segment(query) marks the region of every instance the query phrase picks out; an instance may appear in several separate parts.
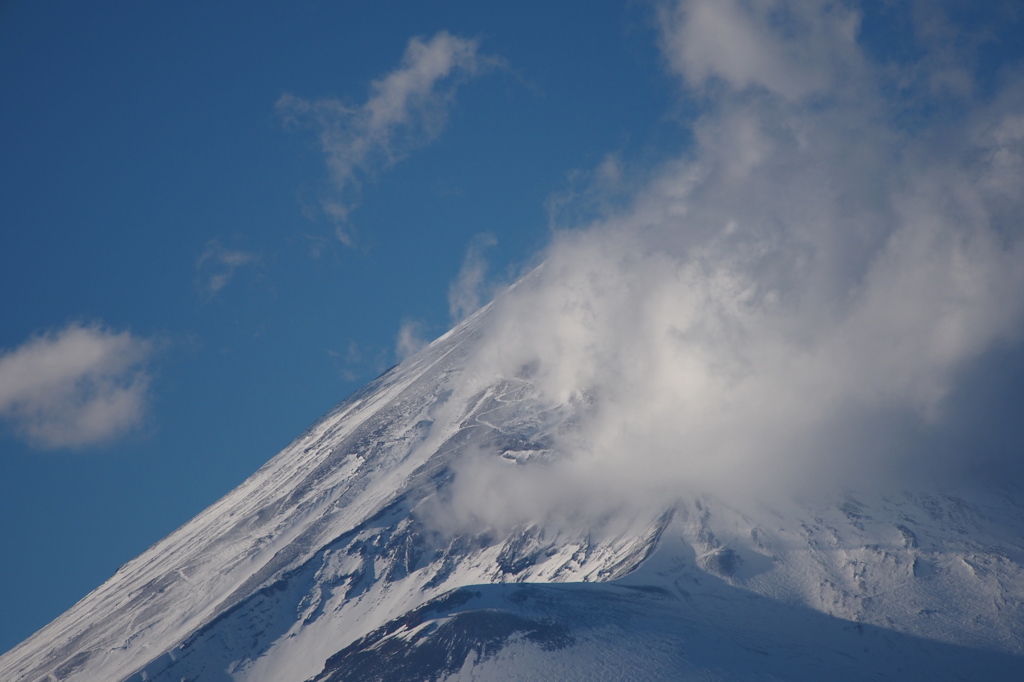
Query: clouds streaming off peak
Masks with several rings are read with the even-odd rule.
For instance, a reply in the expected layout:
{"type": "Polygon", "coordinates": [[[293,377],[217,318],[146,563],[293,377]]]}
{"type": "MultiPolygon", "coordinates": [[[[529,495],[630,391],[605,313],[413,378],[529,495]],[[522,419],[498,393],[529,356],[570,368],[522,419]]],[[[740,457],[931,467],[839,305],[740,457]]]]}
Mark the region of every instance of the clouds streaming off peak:
{"type": "Polygon", "coordinates": [[[910,77],[920,63],[874,63],[858,39],[859,12],[841,3],[709,2],[694,0],[664,6],[660,16],[666,60],[708,102],[707,112],[693,123],[695,146],[660,168],[626,208],[585,229],[557,234],[543,267],[496,301],[485,340],[469,374],[486,383],[494,377],[528,377],[546,402],[578,410],[580,424],[559,445],[574,455],[545,474],[547,487],[506,469],[500,486],[491,485],[487,467],[466,466],[463,489],[505,490],[512,506],[518,498],[531,509],[544,509],[547,488],[577,491],[579,499],[608,498],[663,501],[684,491],[747,495],[830,486],[881,485],[914,461],[916,476],[963,466],[983,452],[936,453],[927,435],[959,420],[948,399],[988,351],[1019,343],[1024,322],[1024,134],[1020,80],[1007,80],[1003,95],[907,127],[898,115],[920,91],[894,95],[888,87],[898,66],[910,77]],[[713,77],[729,87],[706,87],[713,77]]]}
{"type": "Polygon", "coordinates": [[[117,438],[139,425],[143,419],[148,396],[150,377],[147,367],[153,351],[153,343],[124,331],[117,333],[98,326],[72,324],[58,332],[32,338],[17,348],[0,355],[0,415],[34,446],[46,449],[87,446],[117,438]]]}
{"type": "Polygon", "coordinates": [[[482,304],[491,298],[494,290],[487,283],[487,262],[483,252],[497,244],[496,238],[491,233],[482,233],[475,236],[469,245],[457,277],[449,286],[448,298],[450,318],[453,323],[459,322],[478,310],[482,304]]]}
{"type": "Polygon", "coordinates": [[[409,357],[425,347],[428,343],[423,334],[423,323],[413,320],[404,320],[400,326],[396,341],[396,355],[400,361],[409,357]]]}
{"type": "Polygon", "coordinates": [[[808,2],[782,2],[778,0],[690,0],[683,2],[662,4],[660,13],[663,47],[667,59],[673,70],[683,76],[690,87],[702,87],[711,79],[718,79],[737,91],[754,86],[791,99],[836,87],[839,78],[860,72],[860,55],[856,45],[859,16],[848,4],[829,0],[812,0],[808,2]]]}

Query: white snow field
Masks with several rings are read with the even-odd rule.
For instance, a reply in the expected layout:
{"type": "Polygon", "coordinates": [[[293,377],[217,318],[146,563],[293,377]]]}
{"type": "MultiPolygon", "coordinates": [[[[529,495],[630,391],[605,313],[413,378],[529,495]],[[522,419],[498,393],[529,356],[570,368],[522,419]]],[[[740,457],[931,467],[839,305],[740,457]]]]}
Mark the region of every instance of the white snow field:
{"type": "Polygon", "coordinates": [[[341,404],[231,493],[130,563],[59,618],[0,658],[0,681],[49,681],[406,680],[783,680],[1024,680],[1024,498],[996,490],[914,491],[768,504],[691,495],[670,505],[585,522],[523,523],[509,529],[448,525],[438,518],[461,457],[480,452],[509,467],[544,467],[555,457],[552,435],[572,419],[572,410],[539,405],[528,378],[508,376],[469,396],[458,390],[486,309],[341,404]]]}

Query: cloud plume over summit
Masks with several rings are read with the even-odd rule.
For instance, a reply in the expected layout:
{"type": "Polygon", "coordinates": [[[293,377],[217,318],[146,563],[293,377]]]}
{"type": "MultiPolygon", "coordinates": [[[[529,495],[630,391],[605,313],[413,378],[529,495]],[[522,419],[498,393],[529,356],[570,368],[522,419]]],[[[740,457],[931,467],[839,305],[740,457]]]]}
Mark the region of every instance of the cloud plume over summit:
{"type": "MultiPolygon", "coordinates": [[[[962,465],[955,459],[928,459],[929,436],[958,421],[952,397],[988,353],[1017,345],[1024,321],[1024,122],[1024,80],[1008,66],[997,74],[1002,84],[991,96],[965,96],[978,88],[931,88],[951,68],[949,54],[938,60],[926,26],[913,24],[920,57],[880,60],[862,23],[868,10],[852,3],[690,0],[659,5],[660,44],[670,72],[679,76],[682,95],[701,102],[703,113],[692,122],[693,145],[662,165],[626,207],[593,223],[556,234],[542,267],[496,301],[472,373],[482,385],[496,377],[527,376],[550,405],[578,405],[581,425],[561,437],[572,456],[543,475],[558,490],[576,489],[581,499],[618,494],[657,501],[686,491],[722,493],[801,489],[805,486],[875,484],[900,478],[901,472],[962,465]]],[[[482,487],[543,506],[542,486],[528,474],[468,467],[463,490],[482,487]]],[[[963,76],[977,67],[971,52],[954,59],[963,76]]]]}

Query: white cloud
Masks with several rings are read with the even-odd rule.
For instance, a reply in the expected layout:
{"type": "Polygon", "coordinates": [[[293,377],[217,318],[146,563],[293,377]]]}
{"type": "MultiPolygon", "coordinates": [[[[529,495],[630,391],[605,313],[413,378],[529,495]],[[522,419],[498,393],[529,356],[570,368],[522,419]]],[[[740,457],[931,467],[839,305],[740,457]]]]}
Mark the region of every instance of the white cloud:
{"type": "Polygon", "coordinates": [[[423,348],[429,343],[423,333],[423,323],[412,320],[406,320],[401,324],[396,341],[396,353],[400,361],[410,357],[423,348]]]}
{"type": "Polygon", "coordinates": [[[569,229],[596,222],[620,209],[623,201],[628,201],[633,191],[643,184],[642,179],[627,171],[620,156],[616,154],[607,154],[597,166],[589,169],[576,169],[568,173],[566,187],[549,195],[545,202],[550,230],[569,229]]]}
{"type": "Polygon", "coordinates": [[[360,106],[349,106],[336,99],[306,100],[290,94],[283,95],[277,103],[277,110],[287,125],[309,127],[318,132],[320,147],[325,156],[335,192],[321,204],[324,212],[335,224],[337,237],[345,244],[352,246],[353,236],[347,223],[361,183],[401,160],[411,151],[432,141],[443,128],[458,85],[498,61],[478,54],[478,41],[456,37],[442,30],[428,40],[413,38],[409,43],[399,68],[371,83],[369,99],[360,106]]]}
{"type": "Polygon", "coordinates": [[[213,240],[208,243],[196,263],[197,277],[197,287],[201,295],[205,298],[212,298],[229,284],[239,268],[259,263],[259,258],[255,253],[227,249],[220,245],[219,241],[213,240]]]}
{"type": "MultiPolygon", "coordinates": [[[[326,353],[343,379],[350,382],[365,381],[380,374],[394,363],[394,352],[391,348],[368,345],[362,346],[354,340],[349,340],[347,344],[343,350],[333,349],[327,349],[326,353]]],[[[412,325],[407,341],[407,349],[413,347],[417,342],[417,328],[412,325]]]]}
{"type": "Polygon", "coordinates": [[[493,292],[486,285],[487,263],[483,252],[497,243],[496,239],[491,233],[481,233],[474,237],[468,249],[457,277],[449,286],[448,300],[450,316],[453,323],[461,321],[480,308],[483,302],[489,298],[493,292]]]}
{"type": "Polygon", "coordinates": [[[950,399],[987,353],[1020,343],[1024,326],[1024,111],[1022,80],[1007,83],[1002,96],[945,114],[952,117],[911,131],[892,123],[906,102],[891,99],[892,64],[872,64],[852,39],[857,13],[827,2],[736,2],[681,2],[663,12],[666,56],[694,87],[714,75],[730,87],[706,89],[708,112],[694,124],[695,147],[660,169],[626,208],[584,230],[561,232],[547,252],[544,266],[496,301],[482,344],[467,373],[477,382],[464,388],[469,396],[495,377],[528,377],[545,404],[575,413],[577,426],[555,436],[571,457],[542,471],[543,485],[531,468],[466,464],[456,480],[465,514],[488,519],[487,510],[473,507],[478,490],[488,490],[487,506],[531,516],[566,500],[664,503],[685,492],[754,496],[826,487],[900,485],[899,471],[919,477],[965,466],[984,452],[944,452],[930,435],[964,419],[950,399]]]}
{"type": "Polygon", "coordinates": [[[835,86],[838,76],[847,77],[859,70],[859,53],[855,44],[860,16],[846,4],[830,0],[806,0],[802,2],[784,2],[780,0],[687,0],[661,6],[662,45],[671,67],[696,88],[712,78],[720,79],[736,90],[757,86],[789,98],[796,98],[835,86]]]}
{"type": "Polygon", "coordinates": [[[72,324],[58,332],[35,337],[15,349],[0,355],[0,415],[34,446],[45,449],[86,446],[111,440],[138,426],[144,417],[150,379],[147,367],[153,349],[152,342],[125,332],[116,333],[97,326],[72,324]]]}

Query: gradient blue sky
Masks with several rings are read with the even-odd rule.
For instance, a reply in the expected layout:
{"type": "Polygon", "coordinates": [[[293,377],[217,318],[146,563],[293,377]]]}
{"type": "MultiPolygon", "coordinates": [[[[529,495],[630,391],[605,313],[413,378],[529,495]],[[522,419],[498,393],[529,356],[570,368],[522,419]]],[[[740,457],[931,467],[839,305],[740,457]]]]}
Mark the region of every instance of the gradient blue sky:
{"type": "MultiPolygon", "coordinates": [[[[613,1],[405,2],[7,2],[0,5],[0,281],[2,289],[0,428],[0,653],[59,615],[129,560],[234,487],[341,399],[397,361],[407,342],[434,338],[453,323],[452,286],[468,302],[516,276],[548,241],[552,228],[583,219],[594,169],[613,157],[638,176],[693,143],[687,125],[700,111],[700,100],[687,98],[658,48],[654,3],[613,1]],[[371,84],[412,64],[402,58],[415,36],[428,45],[445,37],[476,49],[467,66],[439,79],[424,102],[362,157],[351,150],[370,137],[359,111],[378,92],[371,84]],[[335,134],[327,144],[359,181],[340,187],[325,163],[324,129],[335,134]],[[99,418],[85,409],[103,397],[128,401],[118,418],[99,418]],[[68,370],[45,386],[30,385],[40,370],[72,355],[68,370]],[[333,202],[349,210],[346,219],[332,218],[322,207],[333,202]],[[488,266],[480,287],[472,286],[481,262],[488,266]]],[[[1020,67],[1020,3],[994,3],[983,12],[954,2],[950,17],[960,36],[973,36],[972,99],[990,98],[1007,70],[1020,67]]],[[[907,65],[922,59],[907,3],[867,2],[861,38],[871,58],[907,65]]],[[[936,114],[930,109],[903,110],[907,127],[936,114]]]]}
{"type": "Polygon", "coordinates": [[[615,2],[563,3],[544,1],[500,5],[471,2],[217,2],[5,2],[0,7],[0,285],[4,291],[0,348],[8,351],[76,324],[151,342],[145,365],[150,376],[142,422],[102,442],[55,448],[29,444],[15,419],[0,423],[0,651],[7,649],[62,612],[124,563],[239,483],[333,405],[396,361],[396,340],[403,322],[419,322],[418,336],[432,339],[450,326],[448,293],[472,244],[495,240],[485,253],[492,273],[505,280],[548,240],[548,198],[571,187],[569,174],[620,148],[656,156],[663,144],[677,145],[682,131],[667,119],[675,104],[656,52],[648,9],[615,2]],[[370,97],[370,82],[398,69],[410,38],[428,39],[443,30],[479,42],[479,52],[499,62],[459,84],[442,129],[391,166],[369,169],[347,224],[354,246],[336,240],[334,224],[316,206],[333,191],[314,129],[286,125],[275,105],[285,93],[304,99],[333,98],[357,107],[370,97]],[[208,285],[217,274],[231,277],[216,293],[208,285]]]}

